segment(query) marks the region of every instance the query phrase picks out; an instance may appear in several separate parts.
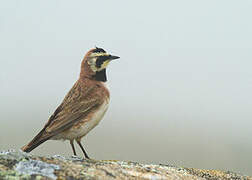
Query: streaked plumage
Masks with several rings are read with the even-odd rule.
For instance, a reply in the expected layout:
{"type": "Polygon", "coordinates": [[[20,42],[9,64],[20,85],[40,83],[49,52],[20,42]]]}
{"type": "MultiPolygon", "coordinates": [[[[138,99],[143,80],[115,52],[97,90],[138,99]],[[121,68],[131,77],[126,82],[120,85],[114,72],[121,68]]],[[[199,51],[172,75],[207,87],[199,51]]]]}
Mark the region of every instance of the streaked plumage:
{"type": "Polygon", "coordinates": [[[69,140],[73,150],[75,156],[76,152],[73,143],[75,139],[79,144],[86,158],[88,157],[85,151],[80,142],[82,137],[84,136],[99,123],[106,111],[108,107],[109,101],[109,92],[104,84],[107,80],[106,73],[106,68],[109,62],[113,59],[116,59],[120,57],[108,55],[103,49],[99,48],[95,48],[90,50],[85,56],[82,62],[81,69],[80,77],[65,97],[63,101],[55,111],[53,115],[49,119],[42,130],[38,134],[32,141],[22,148],[23,151],[27,152],[31,151],[42,143],[50,139],[57,140],[69,140]]]}

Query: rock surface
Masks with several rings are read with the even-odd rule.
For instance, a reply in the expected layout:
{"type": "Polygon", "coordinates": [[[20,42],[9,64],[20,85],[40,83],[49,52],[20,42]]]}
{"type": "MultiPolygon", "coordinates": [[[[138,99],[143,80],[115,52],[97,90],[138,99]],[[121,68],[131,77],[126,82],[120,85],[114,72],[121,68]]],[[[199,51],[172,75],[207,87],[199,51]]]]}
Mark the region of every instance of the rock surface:
{"type": "Polygon", "coordinates": [[[195,179],[206,179],[215,180],[219,179],[252,180],[252,177],[244,176],[231,172],[225,172],[217,170],[202,170],[198,169],[177,167],[170,165],[162,165],[144,164],[132,162],[105,160],[90,160],[82,159],[77,157],[67,158],[57,155],[50,157],[41,157],[19,151],[13,151],[4,151],[0,152],[0,179],[41,179],[39,180],[48,179],[91,179],[151,179],[180,179],[184,180],[195,179]]]}

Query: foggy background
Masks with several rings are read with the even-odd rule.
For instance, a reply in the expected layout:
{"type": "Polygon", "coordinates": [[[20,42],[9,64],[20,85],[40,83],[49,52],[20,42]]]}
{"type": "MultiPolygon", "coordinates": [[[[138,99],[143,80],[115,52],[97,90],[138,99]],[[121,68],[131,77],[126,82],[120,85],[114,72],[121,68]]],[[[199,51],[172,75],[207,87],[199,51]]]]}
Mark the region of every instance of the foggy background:
{"type": "MultiPolygon", "coordinates": [[[[118,61],[112,61],[107,71],[111,97],[110,106],[103,120],[82,141],[90,157],[97,159],[106,159],[129,160],[147,163],[160,163],[188,167],[229,170],[252,175],[252,158],[251,154],[252,144],[251,128],[252,86],[252,22],[252,1],[218,0],[204,1],[200,0],[160,1],[136,1],[132,0],[122,1],[66,1],[62,0],[52,1],[1,1],[0,8],[0,149],[18,149],[32,139],[40,130],[78,78],[81,60],[87,51],[95,46],[102,47],[108,52],[121,57],[118,61]]],[[[32,153],[40,155],[60,154],[66,156],[73,155],[68,141],[49,141],[36,148],[32,153]]],[[[80,149],[75,145],[78,150],[78,155],[82,156],[80,149]]]]}

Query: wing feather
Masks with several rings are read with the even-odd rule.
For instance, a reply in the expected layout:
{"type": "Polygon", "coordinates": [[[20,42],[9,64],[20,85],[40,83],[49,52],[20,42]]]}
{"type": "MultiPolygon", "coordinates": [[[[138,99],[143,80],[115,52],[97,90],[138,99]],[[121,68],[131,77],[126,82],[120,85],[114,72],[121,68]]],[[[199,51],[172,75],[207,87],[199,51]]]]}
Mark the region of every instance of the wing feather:
{"type": "Polygon", "coordinates": [[[47,123],[44,128],[45,132],[43,136],[43,138],[47,138],[49,136],[51,137],[55,135],[72,127],[73,124],[82,119],[90,112],[92,111],[101,104],[102,104],[101,99],[103,99],[98,96],[94,96],[95,91],[94,90],[95,86],[84,87],[84,90],[78,82],[79,81],[77,81],[69,92],[64,99],[62,103],[56,110],[52,116],[49,119],[47,123]]]}

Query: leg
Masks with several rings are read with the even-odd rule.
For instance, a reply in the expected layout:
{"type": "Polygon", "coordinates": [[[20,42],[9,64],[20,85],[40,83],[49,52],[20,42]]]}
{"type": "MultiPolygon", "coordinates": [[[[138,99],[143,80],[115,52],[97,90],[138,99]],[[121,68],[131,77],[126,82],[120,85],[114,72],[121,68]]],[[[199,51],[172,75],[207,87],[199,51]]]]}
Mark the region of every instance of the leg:
{"type": "Polygon", "coordinates": [[[76,157],[76,153],[75,148],[73,142],[73,140],[70,140],[70,143],[74,154],[76,157]]]}
{"type": "Polygon", "coordinates": [[[82,150],[84,154],[85,158],[90,159],[84,149],[80,141],[80,139],[76,139],[77,142],[82,150]]]}

